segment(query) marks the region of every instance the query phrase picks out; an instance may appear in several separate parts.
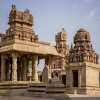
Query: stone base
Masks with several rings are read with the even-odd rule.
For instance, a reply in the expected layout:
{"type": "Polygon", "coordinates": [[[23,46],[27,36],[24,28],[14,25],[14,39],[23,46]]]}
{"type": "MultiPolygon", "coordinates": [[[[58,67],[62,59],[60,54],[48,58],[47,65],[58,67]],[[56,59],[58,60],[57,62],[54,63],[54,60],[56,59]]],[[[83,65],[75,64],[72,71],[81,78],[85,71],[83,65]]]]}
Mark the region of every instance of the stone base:
{"type": "Polygon", "coordinates": [[[11,81],[3,81],[5,82],[0,82],[0,89],[20,89],[25,88],[23,89],[28,88],[28,84],[31,84],[29,82],[23,81],[19,81],[15,82],[11,81]]]}
{"type": "Polygon", "coordinates": [[[15,95],[19,95],[20,93],[20,95],[24,93],[25,93],[25,92],[28,87],[29,82],[23,81],[19,81],[15,82],[11,81],[2,81],[4,82],[0,82],[0,95],[13,95],[11,94],[15,95]]]}
{"type": "Polygon", "coordinates": [[[100,88],[96,87],[87,87],[86,90],[86,94],[90,95],[91,96],[100,96],[100,88]]]}
{"type": "Polygon", "coordinates": [[[0,94],[1,96],[6,95],[27,95],[28,93],[27,89],[29,88],[30,84],[34,83],[32,84],[37,84],[40,82],[37,83],[33,81],[15,81],[17,82],[13,81],[2,81],[4,82],[0,82],[0,94]]]}
{"type": "Polygon", "coordinates": [[[66,88],[66,94],[78,94],[82,95],[95,96],[100,96],[100,88],[96,87],[80,87],[78,88],[66,88]]]}
{"type": "Polygon", "coordinates": [[[37,94],[41,95],[45,94],[46,88],[46,84],[42,83],[34,83],[30,84],[30,85],[27,90],[27,91],[31,93],[31,95],[39,95],[37,94]]]}
{"type": "Polygon", "coordinates": [[[60,83],[56,84],[58,83],[49,83],[48,85],[47,83],[46,92],[46,93],[51,94],[64,94],[65,90],[64,84],[60,83]]]}
{"type": "Polygon", "coordinates": [[[53,81],[53,79],[51,80],[47,83],[32,83],[29,88],[28,91],[31,92],[31,93],[37,95],[35,94],[39,95],[37,94],[42,95],[43,94],[48,95],[52,95],[50,94],[54,95],[53,94],[55,95],[58,94],[56,95],[60,94],[64,94],[65,90],[65,88],[64,84],[62,84],[60,80],[58,80],[54,79],[53,81]]]}

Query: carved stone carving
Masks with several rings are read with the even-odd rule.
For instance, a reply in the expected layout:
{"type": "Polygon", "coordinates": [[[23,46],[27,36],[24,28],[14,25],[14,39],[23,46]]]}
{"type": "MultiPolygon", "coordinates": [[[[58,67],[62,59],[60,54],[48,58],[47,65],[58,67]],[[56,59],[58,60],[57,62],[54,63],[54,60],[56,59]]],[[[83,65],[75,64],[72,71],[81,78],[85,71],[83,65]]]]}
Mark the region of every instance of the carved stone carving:
{"type": "Polygon", "coordinates": [[[74,38],[74,46],[71,46],[71,48],[69,52],[69,61],[70,63],[77,62],[84,62],[85,61],[94,63],[98,63],[98,54],[95,52],[91,43],[90,35],[89,32],[88,32],[84,29],[79,29],[76,34],[74,38]]]}
{"type": "Polygon", "coordinates": [[[37,42],[38,41],[38,37],[35,33],[32,28],[33,24],[33,17],[29,10],[28,9],[24,11],[25,12],[19,11],[17,10],[15,5],[12,5],[12,7],[11,11],[9,15],[9,21],[8,25],[9,23],[9,28],[7,29],[5,37],[2,38],[2,41],[6,41],[14,39],[24,40],[32,42],[37,42]]]}

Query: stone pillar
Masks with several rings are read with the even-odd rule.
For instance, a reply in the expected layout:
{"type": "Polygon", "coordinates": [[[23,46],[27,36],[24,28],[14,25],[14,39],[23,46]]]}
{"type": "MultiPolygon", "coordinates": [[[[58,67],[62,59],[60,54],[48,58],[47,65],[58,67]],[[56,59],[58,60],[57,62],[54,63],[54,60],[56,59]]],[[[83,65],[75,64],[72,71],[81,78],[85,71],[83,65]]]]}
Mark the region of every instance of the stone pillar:
{"type": "Polygon", "coordinates": [[[38,81],[38,75],[37,70],[38,60],[38,56],[36,55],[34,55],[34,60],[33,58],[34,62],[33,60],[32,72],[32,79],[34,76],[34,79],[32,80],[37,81],[38,81]]]}
{"type": "Polygon", "coordinates": [[[69,73],[70,69],[68,68],[66,68],[66,87],[69,88],[70,86],[70,71],[69,73]]]}
{"type": "Polygon", "coordinates": [[[80,69],[78,72],[78,86],[81,87],[82,83],[82,73],[81,75],[82,71],[80,69]]]}
{"type": "Polygon", "coordinates": [[[47,65],[48,69],[48,79],[51,79],[51,72],[52,62],[53,58],[51,59],[50,55],[48,61],[48,67],[47,65]]]}
{"type": "Polygon", "coordinates": [[[62,60],[62,66],[61,66],[63,71],[64,69],[65,71],[65,57],[64,57],[60,60],[62,60]]]}
{"type": "Polygon", "coordinates": [[[21,57],[20,62],[20,81],[23,81],[23,73],[24,75],[23,70],[23,59],[21,57]]]}
{"type": "Polygon", "coordinates": [[[73,87],[73,74],[71,69],[69,70],[70,82],[70,87],[73,87]]]}
{"type": "Polygon", "coordinates": [[[31,81],[32,81],[32,61],[33,60],[29,59],[28,64],[28,80],[31,81]]]}
{"type": "Polygon", "coordinates": [[[12,81],[17,81],[17,54],[14,54],[13,52],[12,57],[12,81]]]}
{"type": "Polygon", "coordinates": [[[34,73],[35,71],[34,64],[35,66],[34,62],[35,64],[34,57],[33,55],[32,60],[32,81],[34,81],[34,73]]]}
{"type": "Polygon", "coordinates": [[[1,81],[5,81],[5,56],[3,55],[1,55],[1,81]]]}
{"type": "Polygon", "coordinates": [[[24,66],[23,71],[23,81],[27,81],[27,61],[25,57],[23,60],[23,68],[24,66]]]}

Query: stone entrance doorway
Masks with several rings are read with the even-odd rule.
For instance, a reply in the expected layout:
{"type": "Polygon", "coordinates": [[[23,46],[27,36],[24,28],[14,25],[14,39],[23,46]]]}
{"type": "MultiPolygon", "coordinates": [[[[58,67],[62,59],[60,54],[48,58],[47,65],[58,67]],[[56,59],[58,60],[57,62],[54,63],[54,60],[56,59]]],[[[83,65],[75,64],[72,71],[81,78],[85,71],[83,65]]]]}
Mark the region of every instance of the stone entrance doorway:
{"type": "Polygon", "coordinates": [[[62,75],[62,82],[65,86],[66,84],[66,75],[62,75]]]}
{"type": "Polygon", "coordinates": [[[78,87],[78,70],[74,70],[72,71],[73,75],[73,87],[78,87]]]}

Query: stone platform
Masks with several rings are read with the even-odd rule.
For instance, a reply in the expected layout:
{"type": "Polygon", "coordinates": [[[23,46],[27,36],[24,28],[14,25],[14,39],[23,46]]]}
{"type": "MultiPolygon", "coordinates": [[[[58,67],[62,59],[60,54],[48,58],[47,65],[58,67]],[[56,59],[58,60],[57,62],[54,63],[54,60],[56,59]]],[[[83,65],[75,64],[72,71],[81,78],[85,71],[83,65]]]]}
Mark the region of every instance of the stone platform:
{"type": "Polygon", "coordinates": [[[61,94],[61,95],[65,93],[65,87],[63,83],[62,85],[62,82],[58,79],[51,79],[53,80],[49,80],[48,83],[34,83],[30,84],[30,88],[29,86],[28,90],[31,94],[36,95],[36,94],[39,95],[46,95],[44,96],[48,95],[46,96],[51,95],[56,95],[61,94]]]}
{"type": "Polygon", "coordinates": [[[55,78],[51,80],[47,83],[46,89],[46,93],[49,94],[64,94],[65,90],[65,87],[63,83],[62,85],[62,83],[59,79],[55,78]]]}
{"type": "Polygon", "coordinates": [[[11,81],[5,81],[7,82],[3,81],[5,82],[0,82],[0,95],[9,95],[13,93],[14,95],[18,95],[22,94],[26,91],[29,86],[30,83],[27,81],[19,81],[15,82],[11,81]]]}
{"type": "MultiPolygon", "coordinates": [[[[11,81],[3,81],[5,82],[0,82],[0,89],[20,89],[25,88],[23,89],[28,88],[28,86],[30,83],[29,81],[19,81],[15,82],[11,81]]],[[[32,83],[34,82],[31,82],[31,84],[32,83]]]]}
{"type": "Polygon", "coordinates": [[[35,95],[44,95],[46,90],[46,84],[42,83],[34,83],[30,84],[30,85],[27,90],[27,91],[31,93],[28,94],[35,95]]]}

